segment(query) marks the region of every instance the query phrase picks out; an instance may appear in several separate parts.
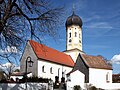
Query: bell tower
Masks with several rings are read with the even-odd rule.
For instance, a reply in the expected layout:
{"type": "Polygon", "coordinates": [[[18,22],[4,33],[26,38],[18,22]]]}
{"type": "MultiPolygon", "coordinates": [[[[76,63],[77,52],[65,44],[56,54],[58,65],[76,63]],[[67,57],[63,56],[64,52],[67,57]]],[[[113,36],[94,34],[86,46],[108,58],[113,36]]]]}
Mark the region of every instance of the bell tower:
{"type": "Polygon", "coordinates": [[[65,53],[69,55],[73,58],[73,59],[75,62],[79,53],[83,53],[82,50],[82,22],[81,18],[74,13],[74,10],[72,14],[72,15],[68,17],[65,24],[66,28],[66,49],[65,53]]]}

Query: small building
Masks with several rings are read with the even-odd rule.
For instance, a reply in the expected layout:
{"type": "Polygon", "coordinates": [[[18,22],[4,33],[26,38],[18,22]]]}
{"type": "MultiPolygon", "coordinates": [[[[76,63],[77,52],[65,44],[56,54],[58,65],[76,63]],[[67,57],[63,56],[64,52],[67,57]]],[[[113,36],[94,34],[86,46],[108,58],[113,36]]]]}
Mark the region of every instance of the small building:
{"type": "MultiPolygon", "coordinates": [[[[71,82],[71,81],[75,80],[79,81],[86,83],[88,83],[94,86],[98,86],[98,88],[100,84],[112,83],[112,67],[107,64],[103,58],[104,57],[98,56],[94,56],[83,54],[79,54],[76,62],[72,70],[72,71],[67,74],[68,78],[71,78],[70,82],[69,81],[68,79],[68,83],[70,83],[70,85],[69,86],[73,85],[72,87],[76,85],[77,84],[79,85],[80,82],[79,83],[73,82],[71,82]],[[81,73],[81,75],[79,75],[79,78],[75,77],[76,75],[77,77],[78,73],[76,73],[76,71],[81,73]],[[84,80],[83,78],[84,76],[84,80]]],[[[81,83],[80,86],[83,87],[85,86],[81,83]]]]}

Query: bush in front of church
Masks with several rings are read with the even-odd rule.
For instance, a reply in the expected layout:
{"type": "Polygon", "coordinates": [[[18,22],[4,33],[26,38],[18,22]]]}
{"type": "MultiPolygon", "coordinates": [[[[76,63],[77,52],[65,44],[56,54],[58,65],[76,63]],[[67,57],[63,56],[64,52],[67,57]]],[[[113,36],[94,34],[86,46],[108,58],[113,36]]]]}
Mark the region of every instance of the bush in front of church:
{"type": "Polygon", "coordinates": [[[81,85],[75,85],[74,88],[74,90],[82,90],[80,86],[81,85]]]}

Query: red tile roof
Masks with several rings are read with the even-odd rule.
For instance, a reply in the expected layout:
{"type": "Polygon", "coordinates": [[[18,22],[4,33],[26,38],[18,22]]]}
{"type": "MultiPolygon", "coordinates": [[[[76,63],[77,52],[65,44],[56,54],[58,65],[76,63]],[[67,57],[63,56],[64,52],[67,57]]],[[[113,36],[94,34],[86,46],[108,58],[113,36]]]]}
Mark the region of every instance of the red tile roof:
{"type": "Polygon", "coordinates": [[[112,67],[106,63],[106,62],[103,57],[99,56],[94,56],[83,54],[81,55],[83,59],[88,66],[89,68],[93,68],[104,69],[108,69],[112,70],[112,67]]]}
{"type": "Polygon", "coordinates": [[[39,44],[39,43],[32,40],[29,40],[30,44],[32,47],[36,55],[39,59],[43,59],[43,60],[52,62],[64,65],[72,67],[74,66],[74,62],[70,56],[62,52],[60,52],[54,49],[48,47],[42,44],[39,44]]]}

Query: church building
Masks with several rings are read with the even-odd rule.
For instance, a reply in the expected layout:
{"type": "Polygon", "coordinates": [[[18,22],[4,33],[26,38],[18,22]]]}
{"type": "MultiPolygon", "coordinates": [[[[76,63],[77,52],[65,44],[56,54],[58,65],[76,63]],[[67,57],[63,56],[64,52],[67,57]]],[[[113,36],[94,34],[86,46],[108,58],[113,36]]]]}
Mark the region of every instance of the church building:
{"type": "Polygon", "coordinates": [[[33,76],[41,77],[46,78],[51,78],[55,83],[55,77],[58,77],[59,81],[60,82],[61,82],[61,78],[64,77],[67,84],[67,89],[68,90],[76,85],[80,85],[83,89],[84,88],[84,84],[87,83],[91,84],[97,87],[102,83],[112,83],[112,67],[106,63],[106,62],[103,57],[99,56],[86,55],[82,49],[82,19],[73,12],[71,16],[68,17],[65,24],[66,28],[66,50],[62,52],[56,50],[52,48],[46,46],[37,42],[32,40],[28,40],[28,42],[27,42],[23,53],[20,62],[20,70],[23,74],[25,72],[26,62],[27,57],[31,57],[31,60],[34,62],[32,67],[27,67],[27,72],[31,72],[33,76]]]}

